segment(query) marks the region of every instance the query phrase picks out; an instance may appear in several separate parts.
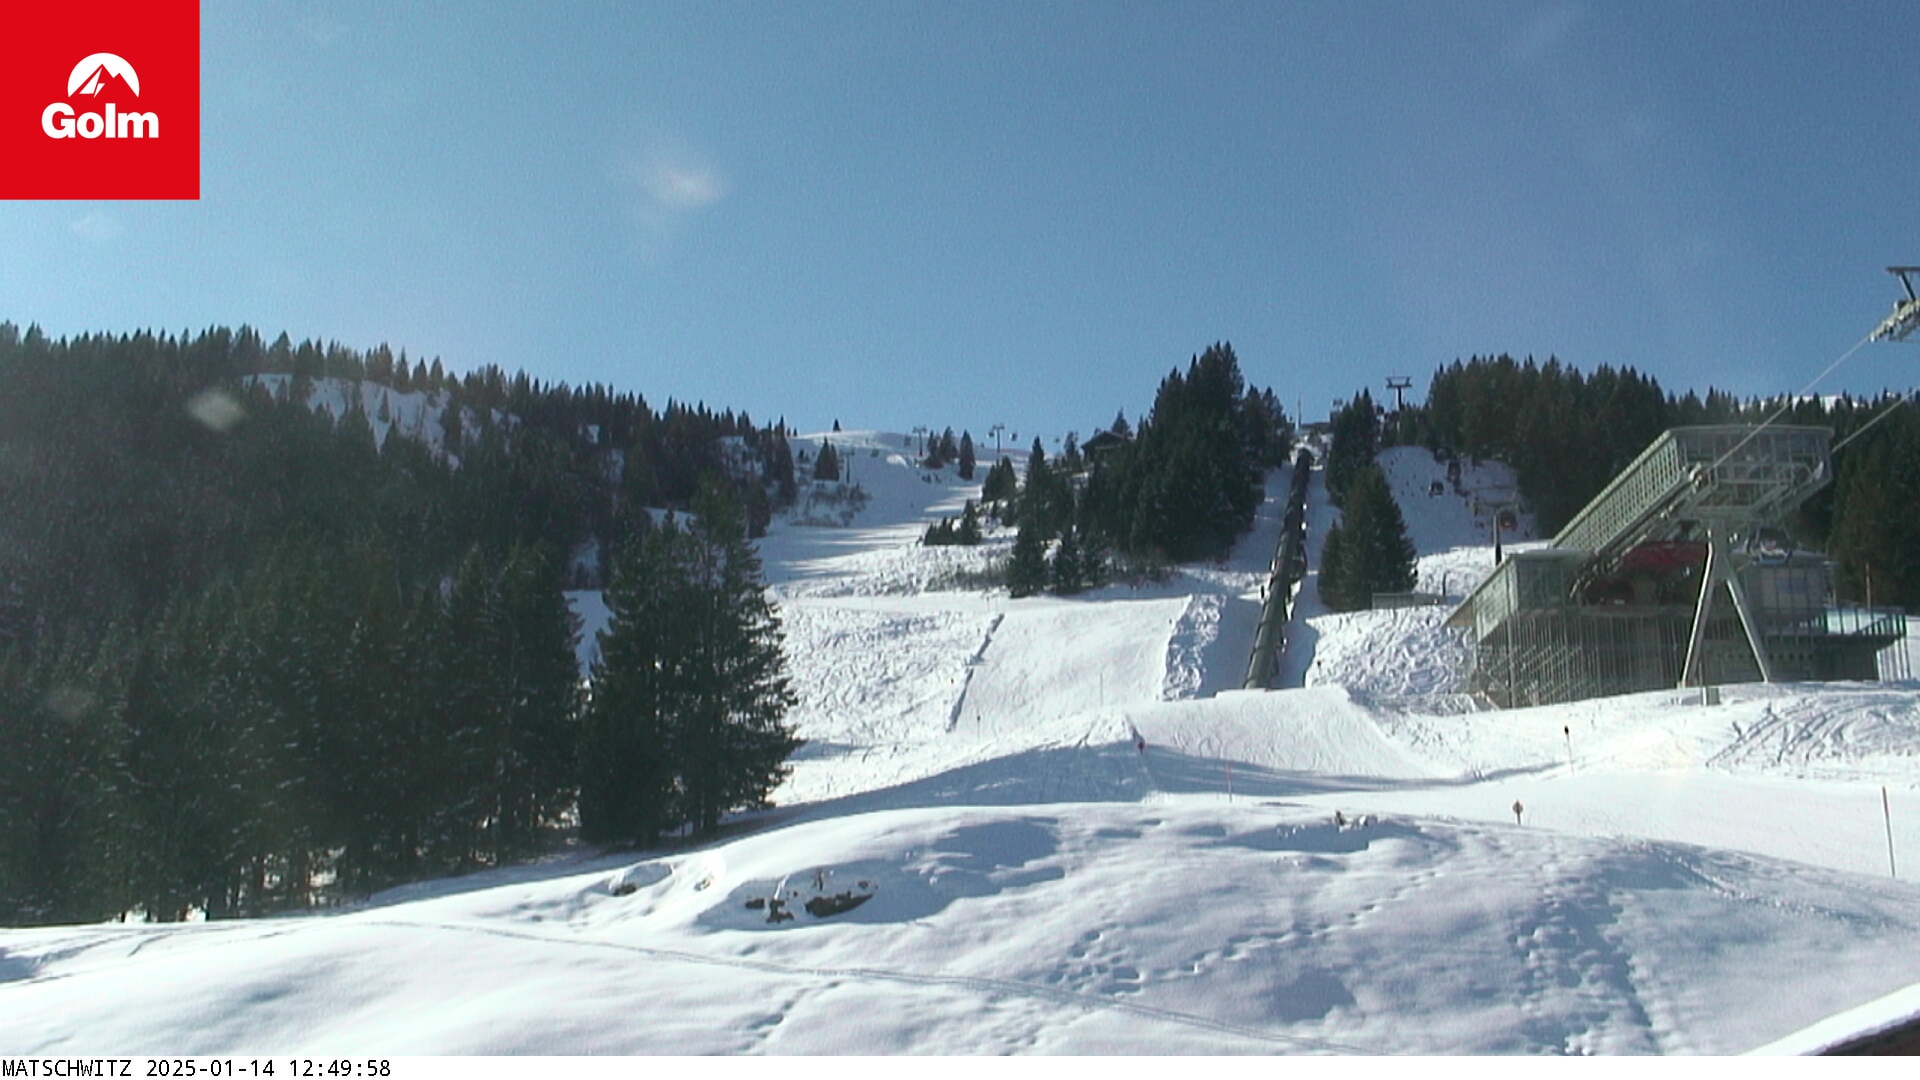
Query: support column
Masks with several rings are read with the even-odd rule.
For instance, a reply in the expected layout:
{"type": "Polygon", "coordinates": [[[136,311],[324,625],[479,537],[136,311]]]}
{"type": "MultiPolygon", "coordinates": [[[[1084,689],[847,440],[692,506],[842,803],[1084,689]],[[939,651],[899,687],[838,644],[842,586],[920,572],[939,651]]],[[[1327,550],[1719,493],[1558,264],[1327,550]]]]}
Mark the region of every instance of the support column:
{"type": "MultiPolygon", "coordinates": [[[[1771,684],[1775,681],[1770,662],[1762,637],[1753,618],[1745,592],[1736,573],[1728,573],[1726,580],[1738,616],[1758,666],[1763,682],[1771,684]]],[[[1710,551],[1720,542],[1715,538],[1710,543],[1710,551]]]]}
{"type": "Polygon", "coordinates": [[[1714,590],[1718,584],[1721,571],[1721,561],[1717,534],[1711,528],[1708,532],[1707,554],[1680,683],[1681,688],[1703,684],[1699,656],[1704,637],[1707,616],[1714,590]]]}

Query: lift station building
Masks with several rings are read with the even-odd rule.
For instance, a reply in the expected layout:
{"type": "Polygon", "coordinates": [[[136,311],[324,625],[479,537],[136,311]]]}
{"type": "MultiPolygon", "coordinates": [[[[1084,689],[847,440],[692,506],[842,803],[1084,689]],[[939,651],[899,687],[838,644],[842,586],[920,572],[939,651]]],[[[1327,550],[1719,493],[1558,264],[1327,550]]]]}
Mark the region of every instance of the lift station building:
{"type": "Polygon", "coordinates": [[[1555,703],[1655,689],[1760,681],[1853,680],[1906,677],[1903,651],[1887,649],[1906,635],[1903,610],[1836,605],[1832,598],[1830,561],[1822,554],[1797,551],[1784,529],[1786,515],[1831,481],[1830,430],[1818,427],[1729,425],[1676,428],[1663,433],[1542,549],[1512,554],[1465,599],[1446,624],[1470,631],[1475,645],[1467,689],[1501,707],[1555,703]]]}

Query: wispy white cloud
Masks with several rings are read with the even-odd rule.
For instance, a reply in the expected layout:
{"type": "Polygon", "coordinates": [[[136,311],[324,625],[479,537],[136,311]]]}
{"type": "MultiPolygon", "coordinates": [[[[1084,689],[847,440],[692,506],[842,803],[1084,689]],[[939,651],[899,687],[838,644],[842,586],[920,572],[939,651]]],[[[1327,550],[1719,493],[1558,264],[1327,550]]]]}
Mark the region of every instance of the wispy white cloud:
{"type": "Polygon", "coordinates": [[[119,222],[112,216],[101,210],[93,210],[71,223],[69,228],[77,236],[91,243],[99,244],[108,242],[118,237],[123,230],[119,222]]]}
{"type": "Polygon", "coordinates": [[[1562,2],[1545,5],[1534,11],[1507,40],[1507,51],[1513,59],[1523,64],[1533,64],[1556,52],[1569,38],[1584,16],[1584,9],[1579,3],[1562,2]]]}
{"type": "Polygon", "coordinates": [[[635,227],[644,253],[651,259],[663,255],[692,222],[724,201],[730,189],[727,175],[705,155],[682,145],[656,140],[644,149],[623,154],[617,166],[616,177],[625,205],[626,215],[635,227]]]}
{"type": "Polygon", "coordinates": [[[684,212],[704,209],[720,201],[726,194],[727,186],[724,178],[716,168],[694,161],[662,158],[644,165],[639,178],[640,184],[656,203],[666,209],[684,212]]]}

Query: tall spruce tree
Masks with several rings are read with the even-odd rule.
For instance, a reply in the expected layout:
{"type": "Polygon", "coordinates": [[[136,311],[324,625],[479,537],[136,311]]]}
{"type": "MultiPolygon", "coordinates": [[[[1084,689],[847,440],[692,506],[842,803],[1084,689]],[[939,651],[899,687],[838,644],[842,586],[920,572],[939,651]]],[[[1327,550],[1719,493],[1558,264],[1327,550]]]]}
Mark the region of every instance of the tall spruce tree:
{"type": "Polygon", "coordinates": [[[1332,423],[1332,444],[1326,462],[1326,485],[1330,499],[1337,505],[1344,506],[1350,484],[1355,476],[1374,462],[1379,447],[1380,427],[1377,409],[1368,391],[1363,389],[1334,416],[1332,423]]]}
{"type": "Polygon", "coordinates": [[[795,699],[787,679],[779,621],[760,578],[760,563],[747,542],[740,511],[721,482],[704,483],[685,529],[674,524],[651,531],[634,556],[620,565],[607,600],[613,619],[601,638],[587,717],[580,811],[583,835],[590,839],[649,842],[664,830],[688,821],[703,833],[711,832],[729,810],[759,808],[786,772],[786,760],[800,744],[783,719],[795,699]]]}
{"type": "Polygon", "coordinates": [[[1063,531],[1049,565],[1050,590],[1057,595],[1072,595],[1084,591],[1087,586],[1087,573],[1082,542],[1077,528],[1070,527],[1063,531]]]}
{"type": "Polygon", "coordinates": [[[970,499],[965,502],[962,516],[955,530],[955,543],[970,546],[980,544],[983,538],[978,506],[970,499]]]}
{"type": "Polygon", "coordinates": [[[716,828],[722,815],[733,810],[765,808],[768,795],[789,772],[787,760],[802,743],[785,723],[785,713],[797,702],[787,675],[783,636],[777,612],[767,595],[760,561],[748,541],[738,505],[726,485],[710,478],[695,499],[696,584],[704,586],[700,594],[707,647],[699,654],[706,663],[704,691],[678,725],[683,813],[705,835],[716,828]]]}
{"type": "Polygon", "coordinates": [[[1019,503],[1018,519],[1023,527],[1030,523],[1037,529],[1040,540],[1044,542],[1057,538],[1066,525],[1072,510],[1072,497],[1069,479],[1049,461],[1040,439],[1036,437],[1030,451],[1027,472],[1019,503]]]}
{"type": "Polygon", "coordinates": [[[1411,591],[1417,581],[1416,550],[1408,536],[1404,520],[1378,467],[1366,464],[1353,475],[1341,524],[1330,531],[1323,546],[1319,588],[1322,598],[1332,610],[1345,611],[1370,608],[1374,593],[1411,591]]]}
{"type": "Polygon", "coordinates": [[[469,842],[482,861],[494,863],[536,850],[544,828],[557,820],[576,798],[578,671],[573,649],[579,630],[563,594],[559,560],[543,549],[515,549],[500,563],[477,548],[466,558],[446,600],[442,699],[459,724],[462,779],[455,801],[476,833],[469,842]]]}
{"type": "Polygon", "coordinates": [[[1318,594],[1328,609],[1337,612],[1354,610],[1365,605],[1353,603],[1347,592],[1349,583],[1345,534],[1338,523],[1329,526],[1321,542],[1320,563],[1316,578],[1318,594]]]}
{"type": "Polygon", "coordinates": [[[674,810],[673,725],[689,694],[682,678],[693,666],[692,643],[685,629],[697,608],[692,586],[692,538],[670,514],[663,524],[649,530],[616,562],[611,587],[604,595],[611,619],[599,636],[583,727],[579,809],[582,838],[596,842],[651,842],[669,827],[674,810]]]}
{"type": "Polygon", "coordinates": [[[251,812],[244,785],[234,781],[245,766],[239,759],[249,728],[247,712],[225,690],[234,673],[236,636],[230,626],[242,600],[235,589],[221,587],[191,601],[178,600],[136,640],[126,661],[127,681],[121,723],[127,737],[120,754],[120,785],[132,804],[127,822],[133,858],[129,860],[134,902],[152,920],[175,921],[196,909],[216,917],[230,913],[228,895],[237,862],[234,841],[243,833],[251,812]]]}
{"type": "Polygon", "coordinates": [[[0,652],[0,801],[0,923],[19,925],[100,920],[122,913],[128,904],[124,798],[116,781],[116,750],[120,735],[109,668],[113,646],[98,647],[75,638],[56,644],[49,641],[33,654],[17,646],[0,652]]]}
{"type": "Polygon", "coordinates": [[[823,441],[814,463],[813,479],[817,481],[836,482],[841,478],[839,456],[829,441],[823,441]]]}
{"type": "Polygon", "coordinates": [[[1046,542],[1042,539],[1040,528],[1023,517],[1019,525],[1015,541],[1007,563],[1006,580],[1010,595],[1015,598],[1025,597],[1044,590],[1049,583],[1049,569],[1046,551],[1046,542]]]}
{"type": "Polygon", "coordinates": [[[982,487],[982,500],[986,502],[1004,502],[1014,499],[1018,492],[1018,475],[1009,457],[1002,456],[996,464],[991,467],[982,487]]]}

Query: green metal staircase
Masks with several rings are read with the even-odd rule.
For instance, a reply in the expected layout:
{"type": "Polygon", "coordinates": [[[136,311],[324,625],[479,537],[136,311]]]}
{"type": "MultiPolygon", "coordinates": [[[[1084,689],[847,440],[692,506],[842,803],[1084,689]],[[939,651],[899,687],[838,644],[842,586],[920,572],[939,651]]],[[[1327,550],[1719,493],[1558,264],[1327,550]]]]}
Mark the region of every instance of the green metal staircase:
{"type": "Polygon", "coordinates": [[[1581,551],[1604,564],[1643,542],[1684,538],[1704,528],[1725,532],[1778,522],[1830,480],[1829,445],[1832,433],[1827,428],[1796,426],[1724,426],[1681,427],[1664,432],[1551,541],[1554,548],[1581,551]]]}

